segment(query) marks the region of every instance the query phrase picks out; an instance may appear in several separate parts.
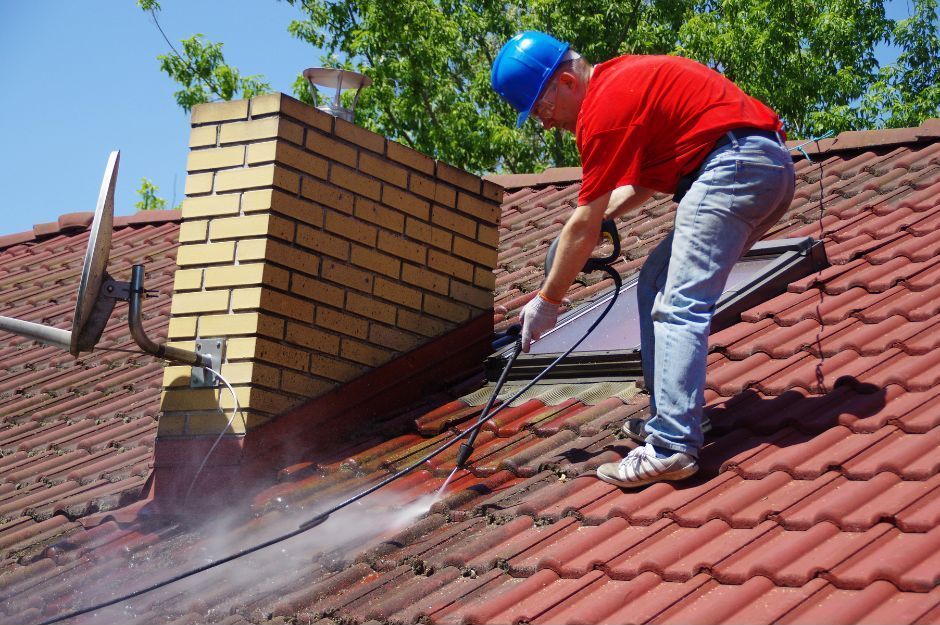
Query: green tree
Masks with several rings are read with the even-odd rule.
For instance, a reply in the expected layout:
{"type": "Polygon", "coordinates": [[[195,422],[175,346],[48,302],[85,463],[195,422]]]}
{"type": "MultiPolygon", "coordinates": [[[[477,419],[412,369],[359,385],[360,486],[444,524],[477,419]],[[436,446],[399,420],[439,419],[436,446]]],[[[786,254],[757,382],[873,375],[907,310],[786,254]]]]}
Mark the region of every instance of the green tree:
{"type": "Polygon", "coordinates": [[[156,210],[164,210],[167,204],[165,200],[157,196],[157,191],[160,189],[147,178],[142,178],[140,187],[137,192],[141,199],[135,204],[135,208],[139,211],[156,210]]]}
{"type": "MultiPolygon", "coordinates": [[[[916,0],[912,17],[897,23],[885,17],[884,0],[580,0],[576,2],[502,0],[285,0],[301,9],[304,17],[289,24],[289,33],[325,51],[322,64],[364,72],[373,79],[373,86],[362,92],[357,109],[357,123],[430,155],[475,172],[536,171],[547,166],[577,165],[578,157],[571,135],[543,132],[534,121],[515,129],[515,112],[489,88],[490,66],[501,45],[518,30],[530,28],[548,31],[568,41],[588,59],[599,63],[620,54],[682,54],[719,70],[782,114],[792,138],[807,137],[829,131],[918,124],[940,110],[940,43],[937,36],[937,0],[916,0]],[[883,42],[901,49],[897,63],[879,68],[874,48],[883,42]]],[[[186,87],[190,76],[200,77],[202,87],[193,98],[204,97],[207,90],[222,98],[232,90],[213,90],[205,77],[215,75],[206,68],[228,67],[209,45],[200,42],[163,69],[186,87]]],[[[299,77],[294,86],[296,96],[310,103],[310,87],[299,77]]],[[[159,10],[154,0],[137,0],[144,10],[159,10]]]]}
{"type": "Polygon", "coordinates": [[[259,75],[242,76],[239,71],[226,63],[222,50],[223,44],[206,41],[202,34],[196,34],[186,39],[181,40],[182,52],[178,51],[166,36],[156,17],[161,8],[157,0],[138,0],[138,7],[150,13],[156,26],[173,52],[158,56],[160,68],[182,88],[174,93],[177,104],[187,113],[197,104],[211,101],[215,98],[228,101],[234,97],[247,98],[272,91],[270,85],[259,75]]]}

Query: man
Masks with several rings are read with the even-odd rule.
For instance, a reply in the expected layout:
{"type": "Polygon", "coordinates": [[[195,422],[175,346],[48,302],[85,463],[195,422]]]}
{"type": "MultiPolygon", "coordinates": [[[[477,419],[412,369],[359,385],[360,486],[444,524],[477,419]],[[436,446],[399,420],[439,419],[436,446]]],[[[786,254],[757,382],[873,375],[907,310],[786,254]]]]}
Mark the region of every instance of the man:
{"type": "Polygon", "coordinates": [[[626,422],[624,432],[643,443],[618,463],[606,463],[597,469],[599,479],[628,488],[687,477],[697,472],[699,451],[703,443],[702,423],[708,334],[714,308],[734,264],[787,210],[794,192],[793,162],[780,136],[781,121],[775,113],[720,74],[696,62],[674,56],[623,56],[592,67],[566,44],[544,33],[529,30],[513,37],[501,50],[492,67],[492,87],[519,111],[517,126],[532,114],[546,127],[574,132],[584,171],[577,207],[562,229],[554,263],[539,292],[521,311],[523,350],[555,325],[562,298],[596,245],[602,220],[619,217],[643,204],[655,191],[673,193],[678,204],[673,231],[652,251],[641,271],[637,293],[641,331],[641,359],[652,412],[647,422],[626,422]]]}

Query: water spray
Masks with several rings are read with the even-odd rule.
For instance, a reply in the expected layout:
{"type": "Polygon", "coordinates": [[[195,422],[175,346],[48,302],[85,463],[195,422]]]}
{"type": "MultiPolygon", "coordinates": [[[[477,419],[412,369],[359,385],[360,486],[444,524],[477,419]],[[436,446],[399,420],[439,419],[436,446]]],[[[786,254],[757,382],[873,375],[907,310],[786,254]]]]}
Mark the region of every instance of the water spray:
{"type": "MultiPolygon", "coordinates": [[[[296,529],[200,566],[187,570],[172,577],[116,598],[49,619],[35,625],[50,625],[109,607],[153,591],[288,540],[324,523],[332,515],[415,470],[462,440],[467,439],[462,445],[458,454],[457,463],[438,495],[443,494],[443,490],[459,469],[464,468],[473,451],[473,445],[480,428],[538,383],[585,340],[607,316],[616,303],[622,284],[622,278],[612,265],[620,256],[620,240],[614,222],[606,219],[601,225],[601,236],[613,245],[613,250],[606,258],[589,258],[582,271],[586,273],[600,271],[607,273],[614,282],[613,296],[602,312],[581,337],[520,389],[491,410],[510,370],[521,352],[520,326],[513,326],[499,339],[493,349],[498,349],[511,341],[515,345],[497,384],[477,422],[414,463],[382,480],[365,490],[325,510],[303,523],[296,529]]],[[[560,240],[556,238],[548,250],[545,263],[545,274],[549,274],[560,240]]],[[[236,401],[236,407],[229,422],[230,425],[239,411],[236,401]]]]}

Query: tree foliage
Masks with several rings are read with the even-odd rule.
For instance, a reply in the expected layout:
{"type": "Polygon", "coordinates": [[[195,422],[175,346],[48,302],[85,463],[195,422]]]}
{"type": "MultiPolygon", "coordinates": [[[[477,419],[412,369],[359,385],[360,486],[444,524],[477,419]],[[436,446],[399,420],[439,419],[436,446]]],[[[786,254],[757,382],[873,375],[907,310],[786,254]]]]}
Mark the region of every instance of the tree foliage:
{"type": "Polygon", "coordinates": [[[234,97],[247,98],[272,91],[270,85],[257,75],[242,76],[239,71],[226,63],[222,50],[223,44],[206,41],[202,34],[196,34],[186,39],[181,40],[182,52],[178,51],[165,35],[157,19],[157,14],[161,8],[157,0],[138,0],[138,6],[151,14],[155,24],[170,46],[172,53],[159,55],[160,69],[183,88],[173,93],[177,103],[184,111],[189,112],[196,104],[208,102],[216,98],[227,101],[234,97]]]}
{"type": "MultiPolygon", "coordinates": [[[[940,46],[936,0],[915,0],[911,17],[897,23],[885,17],[884,0],[580,0],[576,2],[500,0],[285,0],[301,9],[304,18],[290,23],[289,33],[325,51],[323,65],[363,71],[373,79],[373,86],[361,92],[356,122],[423,152],[475,172],[536,171],[546,166],[576,165],[579,159],[570,135],[542,131],[533,120],[516,130],[515,112],[490,89],[490,66],[501,45],[516,32],[529,28],[547,31],[568,42],[595,64],[622,54],[682,54],[719,70],[781,114],[791,137],[810,137],[827,131],[917,125],[925,118],[940,115],[940,46]],[[901,51],[896,63],[880,68],[874,52],[877,45],[894,45],[901,51]]],[[[193,42],[162,68],[184,86],[182,106],[206,96],[206,90],[225,100],[240,89],[244,97],[265,86],[259,79],[245,86],[211,43],[193,42]],[[225,71],[236,79],[222,80],[225,71]]],[[[296,96],[310,102],[309,85],[300,77],[294,86],[296,96]]],[[[159,10],[156,0],[137,0],[144,10],[159,10]]]]}
{"type": "Polygon", "coordinates": [[[140,187],[137,192],[141,199],[135,204],[135,208],[139,211],[156,210],[164,210],[167,204],[165,200],[157,196],[157,191],[160,189],[147,178],[142,178],[140,187]]]}

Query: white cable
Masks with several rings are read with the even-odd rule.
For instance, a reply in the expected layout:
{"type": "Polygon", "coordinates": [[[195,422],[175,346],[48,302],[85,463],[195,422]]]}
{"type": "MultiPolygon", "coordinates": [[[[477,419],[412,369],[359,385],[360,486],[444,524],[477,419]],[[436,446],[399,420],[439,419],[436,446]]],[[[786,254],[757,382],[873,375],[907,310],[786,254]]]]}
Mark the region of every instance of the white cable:
{"type": "MultiPolygon", "coordinates": [[[[220,372],[208,367],[203,367],[207,370],[213,373],[223,382],[230,392],[233,398],[234,406],[232,414],[226,425],[215,440],[199,466],[187,490],[184,501],[188,500],[192,490],[198,478],[212,454],[224,435],[231,427],[235,419],[236,415],[242,412],[235,391],[229,382],[224,378],[220,372]]],[[[247,425],[244,415],[242,415],[243,427],[247,432],[247,425]]],[[[220,406],[220,410],[224,413],[224,409],[220,406]]]]}

